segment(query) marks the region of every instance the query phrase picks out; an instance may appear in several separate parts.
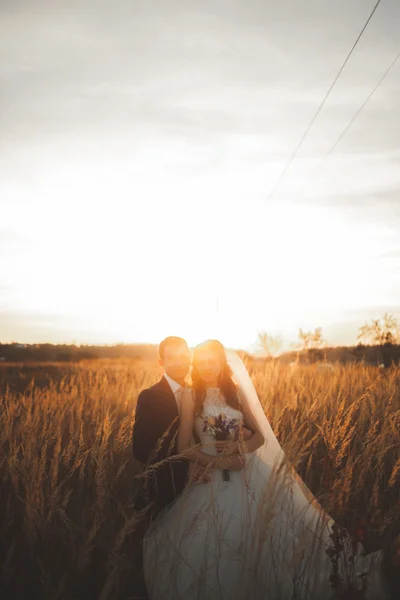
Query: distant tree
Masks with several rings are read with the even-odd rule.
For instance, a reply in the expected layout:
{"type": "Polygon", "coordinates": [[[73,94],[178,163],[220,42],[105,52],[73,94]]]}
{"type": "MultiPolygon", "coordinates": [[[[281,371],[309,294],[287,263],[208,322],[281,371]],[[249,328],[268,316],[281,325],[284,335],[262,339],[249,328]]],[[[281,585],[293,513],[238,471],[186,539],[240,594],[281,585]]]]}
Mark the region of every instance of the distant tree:
{"type": "Polygon", "coordinates": [[[366,323],[359,328],[359,333],[357,339],[369,345],[382,345],[386,343],[392,344],[397,342],[398,338],[398,331],[397,322],[395,318],[387,313],[385,313],[382,319],[372,319],[370,323],[366,323]]]}
{"type": "Polygon", "coordinates": [[[300,339],[299,348],[301,350],[306,350],[309,358],[313,363],[317,360],[322,360],[324,356],[322,350],[326,346],[326,342],[322,334],[322,328],[318,327],[312,332],[304,332],[300,327],[299,332],[299,341],[300,339]]]}
{"type": "Polygon", "coordinates": [[[300,346],[302,350],[313,349],[319,349],[324,347],[326,343],[323,337],[322,332],[322,327],[317,327],[314,332],[304,332],[300,327],[299,332],[300,346]]]}
{"type": "Polygon", "coordinates": [[[275,355],[281,350],[282,346],[282,339],[278,336],[273,336],[265,332],[258,333],[258,344],[262,351],[265,357],[270,358],[275,355]]]}
{"type": "Polygon", "coordinates": [[[370,323],[366,323],[359,328],[359,332],[357,339],[368,345],[376,345],[380,346],[382,361],[385,366],[389,366],[391,363],[391,349],[393,345],[399,342],[399,330],[396,318],[386,312],[382,319],[372,319],[370,323]]]}

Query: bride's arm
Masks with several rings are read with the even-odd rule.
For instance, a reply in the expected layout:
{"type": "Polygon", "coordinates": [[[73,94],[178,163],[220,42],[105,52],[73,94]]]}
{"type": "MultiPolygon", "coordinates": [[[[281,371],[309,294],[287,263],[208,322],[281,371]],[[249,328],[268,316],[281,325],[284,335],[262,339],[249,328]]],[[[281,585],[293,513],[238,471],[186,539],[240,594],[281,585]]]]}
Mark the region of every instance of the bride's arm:
{"type": "Polygon", "coordinates": [[[237,468],[238,471],[242,465],[232,457],[216,457],[205,453],[200,450],[198,446],[191,446],[194,424],[195,409],[193,399],[192,390],[187,389],[182,396],[180,407],[180,424],[178,432],[177,447],[178,453],[184,456],[190,460],[204,466],[211,466],[218,469],[229,469],[233,470],[237,468]]]}
{"type": "Polygon", "coordinates": [[[253,453],[265,443],[265,439],[258,426],[257,420],[250,408],[244,395],[238,389],[238,395],[240,402],[240,406],[243,416],[244,426],[249,430],[249,437],[245,437],[242,435],[239,442],[228,442],[220,441],[216,443],[217,449],[225,455],[253,453]]]}
{"type": "Polygon", "coordinates": [[[244,424],[248,429],[252,430],[253,434],[248,440],[241,442],[241,448],[242,452],[246,453],[250,453],[254,452],[261,447],[265,443],[265,439],[263,435],[259,429],[257,420],[254,415],[249,406],[247,400],[240,390],[238,391],[239,397],[241,404],[241,409],[243,414],[244,424]]]}

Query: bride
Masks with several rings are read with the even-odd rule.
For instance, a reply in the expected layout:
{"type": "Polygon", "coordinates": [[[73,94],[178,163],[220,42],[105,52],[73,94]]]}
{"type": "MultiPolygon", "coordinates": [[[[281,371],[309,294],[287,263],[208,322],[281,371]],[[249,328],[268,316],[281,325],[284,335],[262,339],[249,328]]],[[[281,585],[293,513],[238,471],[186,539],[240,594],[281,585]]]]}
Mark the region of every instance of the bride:
{"type": "Polygon", "coordinates": [[[209,483],[189,483],[177,500],[152,523],[145,537],[143,548],[144,574],[150,600],[241,600],[249,598],[256,600],[327,599],[333,597],[332,581],[338,582],[342,589],[366,589],[364,598],[371,600],[386,599],[380,568],[380,553],[365,556],[349,537],[339,536],[339,530],[289,464],[266,418],[247,370],[236,353],[226,350],[217,340],[208,340],[194,349],[192,369],[192,388],[186,390],[181,402],[180,428],[178,434],[178,451],[189,459],[208,466],[210,473],[209,483]],[[241,431],[244,425],[254,434],[245,442],[241,431]]]}

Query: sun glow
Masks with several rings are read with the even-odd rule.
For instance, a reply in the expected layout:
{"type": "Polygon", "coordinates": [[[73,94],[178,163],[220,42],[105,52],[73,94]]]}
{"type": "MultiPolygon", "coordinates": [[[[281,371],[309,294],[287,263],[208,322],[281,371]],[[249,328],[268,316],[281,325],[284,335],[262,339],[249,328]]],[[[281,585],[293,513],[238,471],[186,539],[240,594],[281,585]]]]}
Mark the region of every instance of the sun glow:
{"type": "Polygon", "coordinates": [[[227,345],[250,345],[262,329],[295,337],[298,327],[318,326],[322,312],[363,307],[367,301],[381,303],[387,291],[383,281],[371,291],[368,269],[386,232],[375,228],[358,227],[334,210],[290,203],[266,203],[262,197],[246,194],[243,173],[236,177],[234,170],[222,176],[211,170],[207,177],[188,171],[170,168],[175,155],[158,150],[144,154],[134,168],[128,164],[103,166],[94,163],[91,169],[46,173],[35,208],[27,204],[24,214],[7,216],[19,219],[20,229],[29,241],[29,249],[7,275],[26,292],[20,296],[18,309],[57,317],[66,335],[69,329],[81,332],[79,341],[112,342],[156,342],[166,335],[183,335],[192,345],[207,337],[218,337],[227,345]],[[357,252],[357,247],[363,247],[362,261],[357,252]]]}

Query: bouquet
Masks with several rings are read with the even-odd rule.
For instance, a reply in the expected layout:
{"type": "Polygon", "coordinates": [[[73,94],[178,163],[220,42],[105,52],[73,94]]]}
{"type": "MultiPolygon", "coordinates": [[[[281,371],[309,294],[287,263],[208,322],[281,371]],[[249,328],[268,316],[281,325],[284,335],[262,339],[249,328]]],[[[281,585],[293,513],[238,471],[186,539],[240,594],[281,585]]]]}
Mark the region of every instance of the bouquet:
{"type": "MultiPolygon", "coordinates": [[[[221,413],[216,416],[209,416],[204,420],[203,433],[207,433],[214,436],[217,441],[226,441],[230,440],[237,441],[239,437],[239,422],[236,418],[229,419],[225,413],[221,413]]],[[[223,471],[223,481],[229,481],[230,479],[229,470],[225,469],[223,471]]]]}

